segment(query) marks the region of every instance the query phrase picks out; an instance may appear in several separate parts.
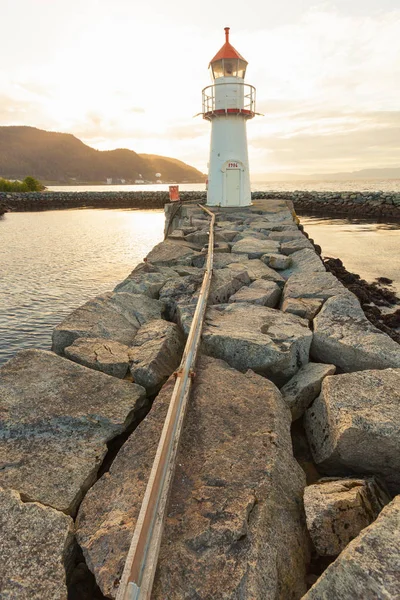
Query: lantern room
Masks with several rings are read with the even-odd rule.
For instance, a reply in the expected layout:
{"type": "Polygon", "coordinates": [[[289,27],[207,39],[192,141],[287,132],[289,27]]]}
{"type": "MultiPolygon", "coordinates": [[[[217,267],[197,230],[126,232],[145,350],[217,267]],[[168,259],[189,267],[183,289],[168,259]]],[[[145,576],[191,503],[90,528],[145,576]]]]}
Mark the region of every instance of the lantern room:
{"type": "Polygon", "coordinates": [[[229,42],[229,34],[230,28],[225,26],[225,43],[219,51],[210,62],[209,66],[212,79],[215,80],[224,77],[233,77],[243,79],[245,78],[246,68],[248,63],[229,42]]]}

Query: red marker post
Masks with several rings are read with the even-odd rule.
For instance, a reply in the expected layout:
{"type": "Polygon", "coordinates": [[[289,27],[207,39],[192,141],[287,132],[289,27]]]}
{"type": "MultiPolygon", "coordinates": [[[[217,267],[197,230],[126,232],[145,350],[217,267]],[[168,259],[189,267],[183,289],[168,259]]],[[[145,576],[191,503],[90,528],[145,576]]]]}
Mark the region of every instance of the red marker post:
{"type": "Polygon", "coordinates": [[[169,194],[170,202],[175,202],[180,200],[179,195],[179,186],[177,185],[170,185],[169,188],[169,194]]]}

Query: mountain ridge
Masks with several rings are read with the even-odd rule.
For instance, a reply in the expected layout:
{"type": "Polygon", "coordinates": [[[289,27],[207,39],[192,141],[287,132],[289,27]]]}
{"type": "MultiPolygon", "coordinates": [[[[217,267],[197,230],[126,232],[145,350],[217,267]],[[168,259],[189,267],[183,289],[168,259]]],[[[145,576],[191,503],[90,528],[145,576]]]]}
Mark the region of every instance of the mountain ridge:
{"type": "Polygon", "coordinates": [[[139,178],[151,182],[157,181],[156,173],[160,173],[163,181],[202,183],[206,176],[193,167],[177,159],[150,154],[138,154],[132,150],[121,148],[102,151],[90,147],[72,134],[57,132],[51,132],[33,127],[23,126],[0,126],[0,176],[9,179],[23,179],[27,174],[47,183],[105,183],[108,178],[115,180],[123,180],[127,183],[132,183],[139,178]]]}

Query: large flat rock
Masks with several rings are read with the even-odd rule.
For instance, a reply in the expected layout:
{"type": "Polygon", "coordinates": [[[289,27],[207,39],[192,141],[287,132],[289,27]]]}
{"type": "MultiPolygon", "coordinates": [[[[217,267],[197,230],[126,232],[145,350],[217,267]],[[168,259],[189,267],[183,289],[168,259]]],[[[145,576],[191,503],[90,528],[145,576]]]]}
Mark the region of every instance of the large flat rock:
{"type": "Polygon", "coordinates": [[[161,266],[153,265],[149,262],[143,262],[138,265],[127,278],[116,286],[114,291],[123,292],[127,292],[135,294],[143,294],[157,300],[158,298],[159,291],[168,279],[176,277],[176,273],[171,268],[161,266]]]}
{"type": "Polygon", "coordinates": [[[312,356],[319,361],[333,363],[346,372],[377,368],[384,369],[390,367],[400,367],[400,345],[384,333],[373,326],[365,316],[356,297],[351,294],[334,296],[328,300],[314,319],[314,336],[311,351],[312,356]]]}
{"type": "Polygon", "coordinates": [[[261,217],[256,217],[249,222],[249,227],[254,230],[269,232],[276,231],[282,232],[285,231],[298,231],[297,225],[293,224],[281,224],[274,222],[269,221],[261,217]]]}
{"type": "Polygon", "coordinates": [[[250,281],[253,282],[259,279],[263,279],[276,282],[282,288],[285,284],[285,279],[273,269],[268,266],[260,259],[255,259],[251,260],[243,260],[238,263],[229,264],[227,268],[233,271],[241,272],[245,269],[246,270],[250,281]]]}
{"type": "Polygon", "coordinates": [[[53,331],[53,351],[60,354],[78,338],[101,338],[113,340],[129,346],[132,342],[140,326],[153,319],[161,318],[164,307],[160,301],[139,294],[110,292],[98,296],[75,310],[62,321],[53,331]]]}
{"type": "Polygon", "coordinates": [[[13,600],[67,600],[66,571],[70,569],[73,549],[73,522],[70,517],[52,508],[36,503],[22,501],[17,492],[0,488],[0,595],[2,599],[13,600]]]}
{"type": "Polygon", "coordinates": [[[280,251],[284,254],[289,256],[298,251],[305,249],[309,249],[315,251],[313,246],[311,242],[303,236],[296,239],[288,241],[281,243],[280,251]]]}
{"type": "Polygon", "coordinates": [[[310,321],[312,321],[321,308],[324,302],[324,299],[314,298],[285,298],[281,306],[281,310],[288,313],[297,315],[310,321]]]}
{"type": "Polygon", "coordinates": [[[268,240],[258,239],[254,237],[246,237],[234,243],[231,250],[234,253],[243,254],[247,254],[249,259],[258,259],[265,254],[271,252],[278,252],[280,244],[276,241],[272,241],[268,240]]]}
{"type": "Polygon", "coordinates": [[[84,367],[47,351],[35,350],[26,350],[20,352],[0,369],[0,396],[2,400],[2,436],[0,442],[0,486],[15,489],[27,499],[45,504],[67,513],[73,513],[85,492],[95,480],[97,471],[107,451],[107,442],[124,431],[145,403],[145,390],[141,387],[84,367]]]}
{"type": "Polygon", "coordinates": [[[286,269],[281,271],[281,275],[287,280],[292,274],[299,274],[303,276],[307,276],[311,273],[321,272],[322,273],[327,273],[324,265],[320,258],[313,249],[302,249],[304,250],[297,251],[285,258],[291,258],[291,265],[286,269]]]}
{"type": "MultiPolygon", "coordinates": [[[[152,598],[174,600],[188,598],[264,598],[285,600],[300,597],[305,591],[305,566],[308,554],[301,500],[304,487],[304,475],[292,455],[290,432],[290,415],[274,385],[253,373],[241,374],[220,361],[204,357],[198,361],[195,381],[180,447],[152,598]]],[[[86,495],[79,512],[77,534],[88,564],[94,573],[103,593],[112,598],[116,595],[118,579],[121,574],[166,413],[173,385],[171,381],[160,392],[150,413],[134,432],[118,454],[111,468],[86,495]]]]}
{"type": "Polygon", "coordinates": [[[283,300],[290,299],[295,299],[316,298],[324,300],[340,294],[347,294],[352,296],[333,274],[325,271],[323,272],[309,272],[306,277],[300,273],[295,273],[290,276],[287,281],[284,290],[284,295],[283,300]]]}
{"type": "Polygon", "coordinates": [[[240,374],[221,361],[204,358],[199,361],[196,379],[177,462],[177,469],[171,496],[152,596],[154,600],[194,598],[240,598],[247,600],[258,598],[279,599],[300,598],[305,590],[304,577],[308,551],[302,516],[301,497],[304,484],[304,475],[293,457],[289,429],[290,417],[275,386],[254,373],[240,374]]]}
{"type": "Polygon", "coordinates": [[[189,265],[193,264],[193,260],[199,253],[191,247],[190,243],[180,242],[174,240],[166,239],[155,246],[147,256],[146,260],[153,264],[161,266],[173,266],[177,264],[189,265]]]}
{"type": "Polygon", "coordinates": [[[256,304],[273,308],[277,306],[281,295],[281,291],[278,285],[274,281],[260,280],[256,280],[249,286],[242,287],[240,290],[229,298],[229,303],[238,302],[247,302],[251,304],[256,304]]]}
{"type": "Polygon", "coordinates": [[[268,239],[277,241],[283,243],[294,240],[300,240],[307,239],[301,231],[297,229],[292,229],[280,232],[274,231],[270,233],[268,239]]]}
{"type": "Polygon", "coordinates": [[[323,381],[320,395],[306,412],[305,425],[314,459],[321,471],[334,475],[364,474],[380,476],[385,480],[392,493],[398,493],[400,489],[400,369],[363,371],[347,374],[329,376],[323,381]]]}
{"type": "Polygon", "coordinates": [[[129,347],[114,341],[101,338],[78,338],[73,344],[64,350],[65,356],[69,359],[82,365],[118,378],[123,379],[128,372],[129,366],[129,347]]]}
{"type": "MultiPolygon", "coordinates": [[[[248,258],[247,254],[227,253],[218,253],[214,255],[213,264],[213,270],[224,268],[233,263],[238,263],[243,260],[247,260],[248,258]]],[[[193,260],[193,264],[198,267],[204,267],[208,256],[204,253],[202,253],[193,260]]]]}
{"type": "Polygon", "coordinates": [[[397,496],[391,503],[384,508],[375,522],[361,532],[326,570],[305,596],[302,600],[348,600],[352,599],[373,600],[394,600],[399,598],[400,562],[400,496],[397,496]]]}
{"type": "Polygon", "coordinates": [[[272,379],[276,383],[282,384],[292,377],[301,366],[307,363],[312,336],[307,321],[293,315],[288,315],[271,308],[245,303],[235,303],[210,307],[207,311],[205,324],[202,337],[202,348],[205,353],[216,358],[222,359],[238,370],[245,371],[249,368],[272,379]]]}

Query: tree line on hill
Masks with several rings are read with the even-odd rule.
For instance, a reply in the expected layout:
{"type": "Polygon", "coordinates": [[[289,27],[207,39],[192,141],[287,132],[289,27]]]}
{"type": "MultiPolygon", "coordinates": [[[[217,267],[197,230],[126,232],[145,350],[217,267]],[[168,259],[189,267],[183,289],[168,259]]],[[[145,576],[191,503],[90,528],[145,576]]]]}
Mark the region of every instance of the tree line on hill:
{"type": "Polygon", "coordinates": [[[41,191],[46,188],[38,180],[30,176],[26,176],[23,181],[15,180],[17,181],[11,181],[6,179],[0,178],[0,192],[27,192],[34,191],[32,192],[41,191]]]}

